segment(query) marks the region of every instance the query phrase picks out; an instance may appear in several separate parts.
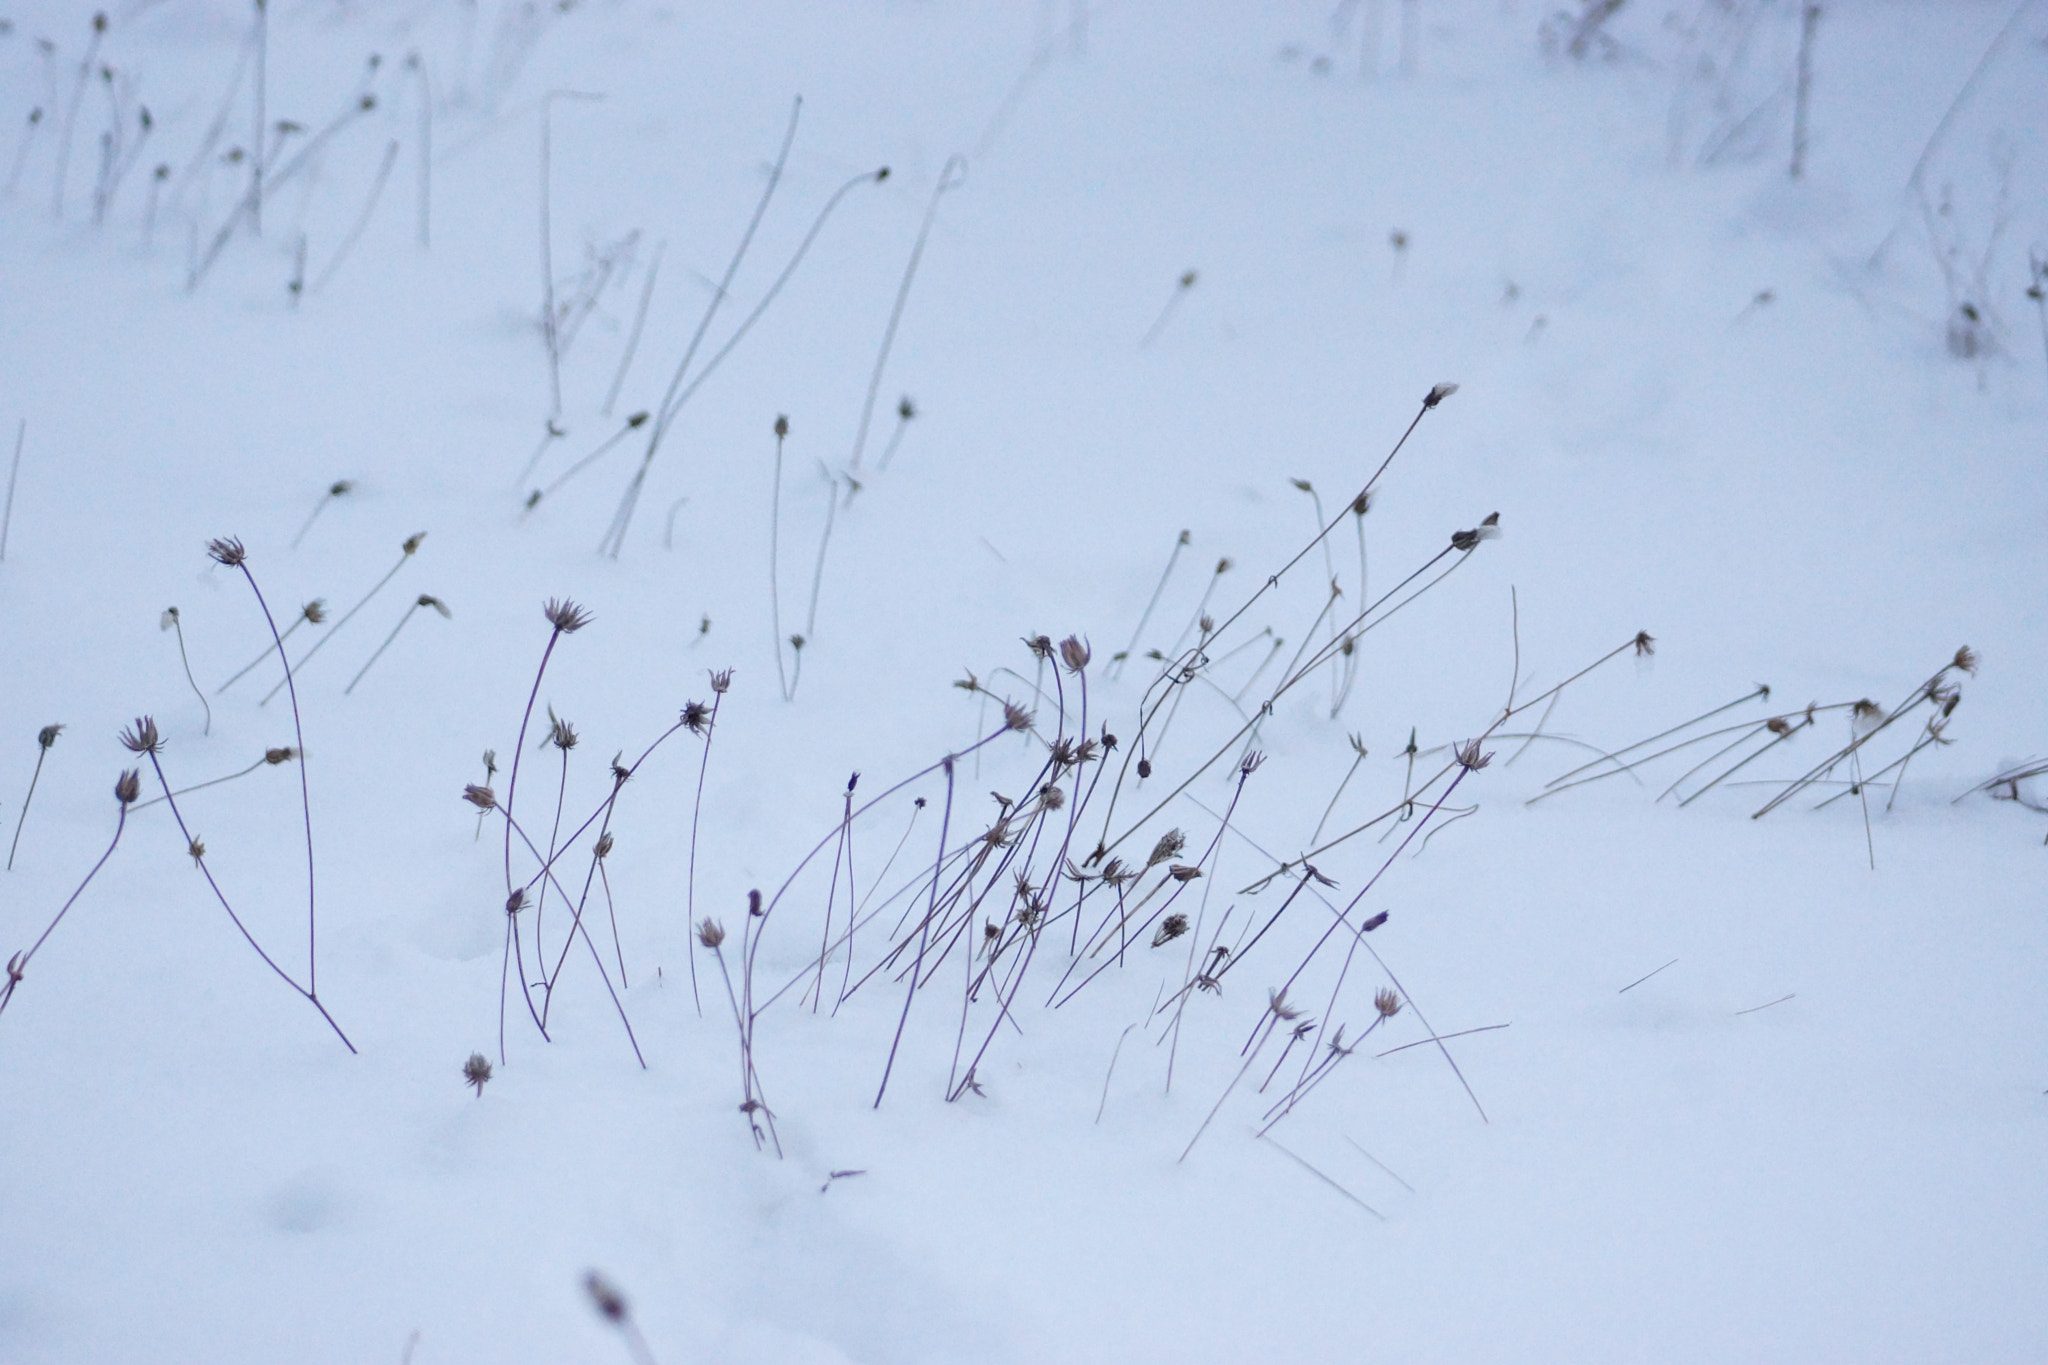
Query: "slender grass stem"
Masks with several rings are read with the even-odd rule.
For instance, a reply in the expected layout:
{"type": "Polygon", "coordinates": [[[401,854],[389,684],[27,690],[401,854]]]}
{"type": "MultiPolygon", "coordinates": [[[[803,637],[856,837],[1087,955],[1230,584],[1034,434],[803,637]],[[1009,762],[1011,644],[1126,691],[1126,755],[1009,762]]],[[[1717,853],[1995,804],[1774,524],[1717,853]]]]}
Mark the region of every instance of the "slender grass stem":
{"type": "Polygon", "coordinates": [[[30,962],[117,848],[124,830],[129,807],[138,785],[136,772],[129,770],[123,773],[116,786],[116,794],[120,804],[116,829],[107,849],[96,862],[29,949],[12,957],[6,965],[6,981],[0,988],[0,1015],[4,1013],[25,973],[30,962]]]}

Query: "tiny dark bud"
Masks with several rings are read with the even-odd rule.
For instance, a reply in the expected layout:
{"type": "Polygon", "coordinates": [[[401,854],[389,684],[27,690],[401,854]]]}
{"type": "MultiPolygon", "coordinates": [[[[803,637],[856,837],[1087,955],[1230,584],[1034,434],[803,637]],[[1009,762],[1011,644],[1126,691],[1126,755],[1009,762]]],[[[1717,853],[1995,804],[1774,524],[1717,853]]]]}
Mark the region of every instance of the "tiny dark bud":
{"type": "Polygon", "coordinates": [[[1152,765],[1148,758],[1141,758],[1137,761],[1136,768],[1140,780],[1150,778],[1152,771],[1152,765]]]}
{"type": "Polygon", "coordinates": [[[125,806],[137,800],[140,786],[139,771],[130,769],[121,772],[114,791],[118,801],[125,806]]]}
{"type": "Polygon", "coordinates": [[[47,750],[53,746],[58,736],[65,727],[62,723],[44,726],[38,733],[37,741],[41,749],[47,750]]]}
{"type": "Polygon", "coordinates": [[[1366,920],[1362,926],[1362,931],[1369,932],[1376,929],[1386,923],[1390,912],[1382,911],[1366,920]]]}
{"type": "Polygon", "coordinates": [[[786,415],[778,415],[774,424],[774,433],[778,439],[785,438],[789,431],[789,422],[786,415]]]}

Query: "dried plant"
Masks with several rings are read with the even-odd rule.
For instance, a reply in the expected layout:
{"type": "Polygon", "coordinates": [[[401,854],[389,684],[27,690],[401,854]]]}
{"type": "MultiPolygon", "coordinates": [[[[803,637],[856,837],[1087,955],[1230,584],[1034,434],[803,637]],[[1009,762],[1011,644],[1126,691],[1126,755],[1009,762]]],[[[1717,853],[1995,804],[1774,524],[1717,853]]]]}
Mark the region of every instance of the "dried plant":
{"type": "Polygon", "coordinates": [[[11,872],[18,847],[22,828],[29,809],[45,758],[65,726],[61,724],[51,724],[40,728],[37,737],[38,750],[36,761],[23,803],[17,818],[17,826],[11,843],[7,867],[11,872]]]}

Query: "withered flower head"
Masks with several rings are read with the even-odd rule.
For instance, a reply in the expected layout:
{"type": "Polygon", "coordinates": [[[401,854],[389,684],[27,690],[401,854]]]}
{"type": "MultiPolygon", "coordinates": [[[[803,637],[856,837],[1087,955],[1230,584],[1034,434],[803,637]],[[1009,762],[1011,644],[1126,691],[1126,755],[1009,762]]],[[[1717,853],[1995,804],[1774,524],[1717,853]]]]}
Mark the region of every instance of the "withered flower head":
{"type": "Polygon", "coordinates": [[[564,751],[574,748],[579,741],[579,737],[572,724],[565,719],[554,716],[550,708],[549,713],[551,724],[547,742],[564,751]]]}
{"type": "Polygon", "coordinates": [[[629,1317],[629,1309],[622,1294],[593,1269],[584,1277],[584,1287],[600,1315],[615,1324],[622,1323],[629,1317]]]}
{"type": "Polygon", "coordinates": [[[1972,675],[1976,673],[1980,661],[1978,656],[1969,646],[1963,646],[1956,651],[1950,666],[1972,675]]]}
{"type": "Polygon", "coordinates": [[[129,729],[124,729],[119,736],[120,743],[131,752],[153,754],[161,752],[163,743],[153,718],[145,716],[137,718],[129,729]]]}
{"type": "Polygon", "coordinates": [[[1313,485],[1309,480],[1298,478],[1290,478],[1289,482],[1298,490],[1307,493],[1313,493],[1313,485]]]}
{"type": "Polygon", "coordinates": [[[643,410],[630,415],[626,424],[628,429],[637,429],[646,423],[650,418],[651,414],[647,411],[643,410]]]}
{"type": "Polygon", "coordinates": [[[789,423],[786,415],[778,415],[774,423],[774,433],[778,439],[785,438],[789,431],[789,423]]]}
{"type": "Polygon", "coordinates": [[[1302,1011],[1287,1002],[1285,988],[1275,991],[1269,991],[1269,1010],[1281,1020],[1291,1022],[1301,1017],[1302,1011]]]}
{"type": "Polygon", "coordinates": [[[188,854],[193,860],[196,867],[200,865],[207,851],[205,845],[196,836],[188,839],[188,854]]]}
{"type": "Polygon", "coordinates": [[[917,409],[911,396],[905,395],[900,399],[897,410],[900,420],[907,422],[914,419],[917,415],[917,409]]]}
{"type": "Polygon", "coordinates": [[[1146,863],[1148,869],[1179,854],[1185,844],[1186,838],[1184,833],[1177,829],[1171,829],[1158,840],[1146,863]]]}
{"type": "Polygon", "coordinates": [[[1382,1018],[1390,1018],[1399,1012],[1402,1002],[1396,993],[1389,989],[1383,987],[1376,992],[1374,999],[1375,1007],[1382,1018]]]}
{"type": "Polygon", "coordinates": [[[1765,722],[1766,729],[1772,734],[1780,736],[1790,733],[1792,726],[1782,718],[1774,717],[1765,722]]]}
{"type": "Polygon", "coordinates": [[[1478,530],[1461,530],[1453,533],[1451,540],[1451,547],[1462,552],[1468,552],[1474,549],[1481,539],[1478,530]]]}
{"type": "Polygon", "coordinates": [[[617,751],[610,763],[610,771],[616,788],[621,787],[633,776],[633,769],[623,765],[623,751],[617,751]]]}
{"type": "Polygon", "coordinates": [[[403,554],[409,556],[415,553],[423,541],[427,533],[423,531],[412,535],[403,542],[401,548],[403,554]]]}
{"type": "Polygon", "coordinates": [[[1152,771],[1152,765],[1148,758],[1140,758],[1136,764],[1137,775],[1141,780],[1149,778],[1152,771]]]}
{"type": "Polygon", "coordinates": [[[715,694],[723,694],[728,691],[731,684],[733,670],[727,669],[711,672],[709,676],[710,686],[715,694]]]}
{"type": "Polygon", "coordinates": [[[1369,490],[1362,490],[1354,499],[1349,508],[1355,516],[1362,517],[1371,509],[1371,495],[1369,490]]]}
{"type": "Polygon", "coordinates": [[[590,623],[593,618],[569,599],[549,599],[544,606],[544,616],[561,634],[574,633],[590,623]]]}
{"type": "Polygon", "coordinates": [[[1174,913],[1164,919],[1152,938],[1152,946],[1156,948],[1184,934],[1188,928],[1188,920],[1186,914],[1174,913]]]}
{"type": "Polygon", "coordinates": [[[495,749],[486,749],[482,755],[482,760],[486,767],[487,775],[493,775],[497,769],[495,749]]]}
{"type": "Polygon", "coordinates": [[[462,1074],[465,1084],[474,1086],[480,1098],[484,1084],[492,1078],[493,1068],[483,1054],[473,1052],[462,1067],[462,1074]]]}
{"type": "Polygon", "coordinates": [[[1435,385],[1424,398],[1423,403],[1425,408],[1433,408],[1458,391],[1459,384],[1447,382],[1435,385]]]}
{"type": "Polygon", "coordinates": [[[140,784],[138,770],[131,769],[121,772],[114,791],[118,801],[125,806],[138,800],[140,784]]]}
{"type": "Polygon", "coordinates": [[[213,539],[206,547],[208,555],[218,563],[230,567],[240,566],[246,558],[246,552],[241,542],[234,537],[213,539]]]}
{"type": "Polygon", "coordinates": [[[1241,776],[1247,777],[1258,770],[1265,761],[1265,756],[1262,751],[1252,750],[1246,753],[1241,760],[1239,766],[1241,776]]]}
{"type": "Polygon", "coordinates": [[[487,785],[467,784],[462,797],[482,811],[488,811],[496,808],[497,803],[493,789],[487,785]]]}
{"type": "Polygon", "coordinates": [[[694,734],[703,734],[711,715],[711,709],[707,704],[692,700],[686,706],[682,714],[681,723],[694,734]]]}
{"type": "Polygon", "coordinates": [[[1214,571],[1215,575],[1220,575],[1229,571],[1234,565],[1234,561],[1230,558],[1226,556],[1219,559],[1214,571]]]}
{"type": "Polygon", "coordinates": [[[324,600],[316,598],[303,605],[301,611],[302,616],[309,622],[317,625],[324,622],[326,615],[326,605],[324,600]]]}
{"type": "Polygon", "coordinates": [[[699,942],[708,949],[717,950],[725,939],[725,931],[715,920],[707,916],[699,924],[696,931],[699,942]]]}
{"type": "Polygon", "coordinates": [[[614,837],[610,832],[606,832],[598,840],[594,848],[595,856],[601,859],[607,857],[614,847],[614,837]]]}
{"type": "Polygon", "coordinates": [[[417,598],[416,606],[422,608],[431,608],[437,612],[445,619],[452,619],[452,611],[439,598],[426,594],[422,594],[417,598]]]}
{"type": "Polygon", "coordinates": [[[180,614],[177,606],[170,606],[164,610],[160,618],[160,630],[169,630],[180,622],[180,614]]]}
{"type": "Polygon", "coordinates": [[[58,736],[65,727],[63,724],[45,725],[38,733],[37,741],[41,749],[47,750],[53,746],[58,736]]]}
{"type": "Polygon", "coordinates": [[[1005,701],[1003,711],[1005,727],[1010,730],[1021,731],[1028,730],[1031,726],[1031,716],[1024,708],[1012,701],[1005,701]]]}
{"type": "Polygon", "coordinates": [[[1049,761],[1056,770],[1071,766],[1075,760],[1074,746],[1071,740],[1063,737],[1052,744],[1049,750],[1049,761]]]}
{"type": "Polygon", "coordinates": [[[1049,636],[1043,634],[1027,638],[1025,642],[1034,656],[1043,660],[1051,657],[1054,648],[1049,636]]]}
{"type": "Polygon", "coordinates": [[[1456,749],[1456,761],[1468,771],[1475,771],[1488,765],[1494,755],[1493,751],[1481,752],[1479,739],[1472,739],[1456,749]]]}
{"type": "Polygon", "coordinates": [[[1637,658],[1654,655],[1654,638],[1645,631],[1639,631],[1632,642],[1637,658]]]}
{"type": "Polygon", "coordinates": [[[1857,728],[1873,725],[1882,718],[1883,712],[1879,704],[1867,698],[1856,702],[1852,708],[1852,725],[1857,728]]]}
{"type": "Polygon", "coordinates": [[[1199,878],[1203,875],[1199,867],[1190,865],[1176,863],[1169,866],[1169,874],[1175,881],[1186,882],[1199,878]]]}
{"type": "Polygon", "coordinates": [[[327,494],[331,497],[341,497],[351,492],[355,484],[350,480],[344,479],[337,481],[330,486],[327,494]]]}
{"type": "Polygon", "coordinates": [[[1179,288],[1185,290],[1193,287],[1198,279],[1198,272],[1192,268],[1182,274],[1179,279],[1179,288]]]}
{"type": "Polygon", "coordinates": [[[763,900],[761,892],[757,889],[750,889],[748,893],[748,912],[750,917],[763,917],[765,913],[763,907],[763,900]]]}
{"type": "Polygon", "coordinates": [[[287,762],[297,756],[297,750],[288,746],[265,749],[264,760],[267,764],[274,766],[287,762]]]}
{"type": "Polygon", "coordinates": [[[1065,803],[1066,797],[1063,789],[1054,783],[1049,782],[1040,789],[1039,798],[1042,809],[1049,811],[1061,809],[1065,803]]]}
{"type": "Polygon", "coordinates": [[[997,940],[1001,935],[1001,929],[993,923],[985,921],[984,926],[984,942],[997,940]]]}
{"type": "Polygon", "coordinates": [[[515,888],[509,895],[505,903],[505,910],[508,915],[516,915],[524,906],[526,894],[524,888],[515,888]]]}

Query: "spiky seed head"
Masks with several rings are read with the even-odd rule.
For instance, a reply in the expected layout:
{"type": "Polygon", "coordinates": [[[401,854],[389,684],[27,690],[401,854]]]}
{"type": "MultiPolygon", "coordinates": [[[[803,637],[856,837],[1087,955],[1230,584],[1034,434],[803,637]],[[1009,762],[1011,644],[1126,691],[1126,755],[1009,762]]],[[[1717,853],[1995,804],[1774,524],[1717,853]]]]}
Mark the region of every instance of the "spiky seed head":
{"type": "Polygon", "coordinates": [[[288,746],[265,749],[264,760],[267,764],[274,766],[287,762],[297,756],[297,750],[288,746]]]}
{"type": "Polygon", "coordinates": [[[427,533],[423,531],[412,535],[403,542],[401,548],[404,555],[409,556],[417,552],[427,533]]]}
{"type": "Polygon", "coordinates": [[[1950,667],[1975,676],[1980,661],[1979,656],[1969,646],[1963,646],[1957,650],[1951,662],[1950,667]]]}
{"type": "Polygon", "coordinates": [[[623,765],[623,751],[618,751],[610,763],[610,770],[616,789],[622,787],[633,776],[633,769],[623,765]]]}
{"type": "Polygon", "coordinates": [[[605,832],[598,840],[594,848],[595,856],[601,859],[607,857],[614,847],[614,836],[609,832],[605,832]]]}
{"type": "Polygon", "coordinates": [[[1034,656],[1042,660],[1050,658],[1054,651],[1054,646],[1049,636],[1041,634],[1027,638],[1025,642],[1034,656]]]}
{"type": "Polygon", "coordinates": [[[1424,398],[1423,405],[1426,409],[1434,408],[1444,400],[1458,391],[1459,384],[1447,382],[1435,385],[1424,398]]]}
{"type": "Polygon", "coordinates": [[[992,941],[1001,937],[1001,930],[992,922],[985,921],[984,928],[984,941],[992,941]]]}
{"type": "Polygon", "coordinates": [[[773,426],[774,433],[779,440],[785,438],[789,431],[789,422],[786,415],[778,415],[773,426]]]}
{"type": "Polygon", "coordinates": [[[327,613],[324,599],[313,599],[302,606],[301,615],[308,621],[317,625],[323,623],[327,613]]]}
{"type": "Polygon", "coordinates": [[[134,753],[156,754],[162,751],[163,743],[153,718],[145,716],[136,719],[131,727],[120,732],[119,740],[123,747],[134,753]]]}
{"type": "Polygon", "coordinates": [[[486,811],[495,809],[497,805],[495,793],[489,785],[469,784],[464,787],[463,798],[481,810],[486,811]]]}
{"type": "Polygon", "coordinates": [[[584,1287],[598,1312],[608,1321],[618,1325],[624,1323],[629,1318],[629,1309],[622,1294],[594,1270],[587,1273],[584,1279],[584,1287]]]}
{"type": "Polygon", "coordinates": [[[124,806],[131,804],[138,799],[140,786],[139,770],[129,769],[121,773],[114,789],[117,800],[124,806]]]}
{"type": "Polygon", "coordinates": [[[1158,840],[1148,858],[1146,865],[1148,869],[1177,855],[1185,845],[1186,837],[1182,830],[1172,828],[1158,840]]]}
{"type": "Polygon", "coordinates": [[[218,563],[228,567],[234,567],[242,565],[246,558],[246,552],[241,542],[232,536],[209,541],[206,548],[208,555],[218,563]]]}
{"type": "Polygon", "coordinates": [[[196,866],[201,865],[207,850],[202,841],[195,836],[188,840],[188,854],[193,860],[196,866]]]}
{"type": "Polygon", "coordinates": [[[1205,638],[1214,633],[1216,627],[1216,623],[1212,615],[1205,613],[1199,619],[1199,626],[1200,634],[1205,638]]]}
{"type": "Polygon", "coordinates": [[[707,916],[698,924],[696,932],[698,940],[706,949],[717,950],[725,939],[725,932],[718,922],[707,916]]]}
{"type": "Polygon", "coordinates": [[[1287,1002],[1285,988],[1269,992],[1269,1010],[1282,1021],[1291,1022],[1301,1017],[1303,1011],[1287,1002]]]}
{"type": "Polygon", "coordinates": [[[562,634],[574,633],[590,623],[593,618],[569,599],[549,599],[545,604],[543,610],[544,617],[562,634]]]}
{"type": "Polygon", "coordinates": [[[1005,728],[1009,730],[1020,731],[1028,730],[1031,726],[1031,716],[1025,709],[1013,701],[1004,701],[1003,712],[1005,728]]]}
{"type": "Polygon", "coordinates": [[[1242,777],[1247,777],[1258,770],[1264,763],[1266,757],[1262,751],[1253,750],[1247,752],[1240,761],[1239,768],[1242,777]]]}
{"type": "Polygon", "coordinates": [[[505,910],[508,915],[516,915],[524,907],[526,895],[524,888],[515,888],[508,896],[505,903],[505,910]]]}
{"type": "Polygon", "coordinates": [[[1457,762],[1468,771],[1475,771],[1488,765],[1494,755],[1493,751],[1481,752],[1479,740],[1473,739],[1458,747],[1456,751],[1457,762]]]}
{"type": "Polygon", "coordinates": [[[579,741],[579,737],[572,724],[564,718],[554,717],[550,711],[551,727],[546,741],[564,752],[574,748],[579,741]]]}
{"type": "Polygon", "coordinates": [[[1085,668],[1092,656],[1092,649],[1075,635],[1071,635],[1062,641],[1059,648],[1061,659],[1070,672],[1079,673],[1085,668]]]}
{"type": "Polygon", "coordinates": [[[1159,947],[1183,935],[1188,929],[1187,915],[1177,912],[1166,917],[1154,934],[1151,947],[1159,947]]]}
{"type": "Polygon", "coordinates": [[[1402,1003],[1398,995],[1390,989],[1383,987],[1376,992],[1374,999],[1375,1006],[1381,1018],[1391,1018],[1401,1010],[1402,1003]]]}
{"type": "Polygon", "coordinates": [[[718,671],[710,672],[709,681],[711,688],[715,694],[725,694],[730,688],[733,672],[732,668],[718,671]]]}
{"type": "Polygon", "coordinates": [[[685,707],[681,717],[681,724],[694,734],[703,735],[711,717],[711,709],[709,705],[696,701],[691,701],[685,707]]]}
{"type": "Polygon", "coordinates": [[[1200,878],[1203,874],[1198,866],[1175,863],[1169,866],[1169,875],[1175,880],[1183,883],[1200,878]]]}
{"type": "Polygon", "coordinates": [[[422,608],[430,608],[434,610],[445,619],[452,619],[452,611],[443,601],[431,595],[421,594],[417,599],[415,606],[422,608]]]}
{"type": "Polygon", "coordinates": [[[492,1079],[493,1068],[482,1053],[473,1052],[462,1066],[462,1076],[465,1084],[474,1086],[480,1098],[485,1083],[492,1079]]]}
{"type": "Polygon", "coordinates": [[[40,748],[46,750],[53,746],[58,736],[65,727],[63,724],[45,725],[38,733],[37,741],[40,748]]]}

